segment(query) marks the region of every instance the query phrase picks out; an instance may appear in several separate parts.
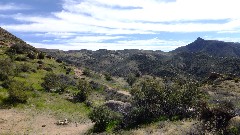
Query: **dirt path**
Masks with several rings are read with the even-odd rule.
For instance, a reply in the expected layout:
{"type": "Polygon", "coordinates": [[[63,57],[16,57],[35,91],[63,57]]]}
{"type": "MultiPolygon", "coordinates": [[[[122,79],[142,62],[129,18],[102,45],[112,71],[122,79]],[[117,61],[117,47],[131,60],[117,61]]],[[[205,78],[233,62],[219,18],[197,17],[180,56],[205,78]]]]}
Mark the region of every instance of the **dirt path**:
{"type": "Polygon", "coordinates": [[[75,68],[74,71],[75,75],[77,78],[81,78],[81,77],[83,73],[83,71],[77,68],[75,68]]]}
{"type": "Polygon", "coordinates": [[[23,112],[13,109],[4,109],[0,110],[0,134],[13,134],[20,135],[25,134],[34,135],[38,134],[39,135],[76,135],[83,134],[89,129],[94,125],[91,123],[79,124],[76,126],[75,122],[72,122],[67,125],[56,125],[57,119],[50,115],[33,113],[23,112]]]}

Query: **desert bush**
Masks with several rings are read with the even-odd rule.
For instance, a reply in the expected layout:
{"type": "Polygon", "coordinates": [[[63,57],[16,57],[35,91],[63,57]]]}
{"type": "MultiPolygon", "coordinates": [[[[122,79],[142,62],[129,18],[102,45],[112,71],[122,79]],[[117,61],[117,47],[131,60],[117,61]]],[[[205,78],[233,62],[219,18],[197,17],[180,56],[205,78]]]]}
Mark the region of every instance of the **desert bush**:
{"type": "Polygon", "coordinates": [[[120,123],[122,119],[122,115],[109,109],[109,108],[105,106],[101,106],[96,108],[89,114],[89,117],[93,123],[94,121],[95,123],[93,131],[95,132],[110,131],[111,131],[115,129],[120,123]]]}
{"type": "Polygon", "coordinates": [[[42,52],[40,52],[38,56],[38,59],[44,59],[45,58],[45,54],[42,52]]]}
{"type": "Polygon", "coordinates": [[[60,59],[57,59],[56,62],[60,63],[64,62],[60,59]]]}
{"type": "Polygon", "coordinates": [[[169,86],[165,85],[161,79],[156,79],[148,77],[141,80],[134,85],[132,90],[130,91],[133,96],[132,105],[132,109],[130,113],[126,117],[124,122],[125,126],[132,125],[137,125],[145,122],[152,121],[156,119],[161,116],[164,116],[174,120],[179,119],[191,117],[196,116],[198,108],[197,104],[203,100],[203,93],[193,84],[187,84],[183,86],[169,86]]]}
{"type": "Polygon", "coordinates": [[[23,44],[15,44],[13,45],[9,48],[7,52],[11,53],[12,54],[27,54],[31,53],[38,52],[37,49],[29,45],[23,44]]]}
{"type": "Polygon", "coordinates": [[[43,79],[45,81],[41,84],[44,89],[49,92],[55,92],[60,93],[64,92],[67,87],[71,85],[76,85],[74,81],[69,77],[65,75],[61,74],[48,73],[43,79]]]}
{"type": "Polygon", "coordinates": [[[14,59],[17,61],[27,61],[27,58],[24,56],[19,56],[14,59]]]}
{"type": "Polygon", "coordinates": [[[36,59],[37,57],[36,53],[31,52],[27,54],[27,57],[31,59],[36,59]]]}
{"type": "Polygon", "coordinates": [[[70,73],[72,70],[72,68],[67,68],[66,70],[66,74],[70,74],[70,73]]]}
{"type": "Polygon", "coordinates": [[[0,59],[0,81],[3,81],[8,79],[10,75],[11,76],[14,75],[14,66],[11,60],[6,58],[7,59],[0,59]]]}
{"type": "Polygon", "coordinates": [[[85,68],[83,71],[83,75],[87,76],[91,76],[91,72],[89,68],[85,68]]]}
{"type": "Polygon", "coordinates": [[[130,74],[127,76],[127,80],[126,80],[129,85],[131,86],[136,82],[137,78],[134,74],[130,74]]]}
{"type": "Polygon", "coordinates": [[[24,63],[23,64],[19,64],[16,69],[16,74],[20,73],[21,72],[31,72],[32,69],[30,64],[24,63]]]}
{"type": "Polygon", "coordinates": [[[13,82],[10,82],[8,90],[9,98],[9,100],[13,103],[23,103],[27,102],[27,101],[31,94],[31,91],[34,89],[30,86],[27,86],[25,82],[15,81],[11,81],[13,82]]]}
{"type": "Polygon", "coordinates": [[[92,90],[92,88],[90,84],[90,83],[85,80],[80,79],[78,83],[78,86],[77,87],[79,91],[74,97],[76,101],[81,102],[83,102],[87,100],[88,96],[92,90]]]}
{"type": "Polygon", "coordinates": [[[104,76],[107,81],[112,81],[113,80],[110,74],[109,73],[105,73],[104,76]]]}
{"type": "Polygon", "coordinates": [[[207,106],[203,108],[200,119],[203,121],[205,129],[207,130],[216,132],[221,133],[225,133],[227,132],[226,127],[228,126],[230,119],[234,117],[235,116],[234,107],[233,103],[228,101],[225,101],[218,103],[216,106],[212,107],[211,108],[207,106]]]}

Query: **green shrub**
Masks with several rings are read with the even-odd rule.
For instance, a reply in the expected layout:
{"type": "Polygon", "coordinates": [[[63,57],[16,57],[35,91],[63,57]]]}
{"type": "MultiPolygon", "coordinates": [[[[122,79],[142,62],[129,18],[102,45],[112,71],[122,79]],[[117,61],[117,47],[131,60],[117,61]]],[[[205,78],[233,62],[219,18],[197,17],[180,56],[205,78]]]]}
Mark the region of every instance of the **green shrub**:
{"type": "Polygon", "coordinates": [[[95,122],[94,128],[94,132],[98,132],[109,131],[109,132],[115,129],[120,123],[122,119],[122,115],[116,112],[110,110],[108,107],[104,106],[99,106],[101,107],[96,108],[89,114],[89,118],[90,118],[92,122],[95,122]]]}
{"type": "Polygon", "coordinates": [[[137,78],[134,74],[130,74],[129,76],[128,74],[127,80],[126,80],[129,85],[131,86],[136,82],[137,78]]]}
{"type": "Polygon", "coordinates": [[[0,59],[0,81],[3,81],[8,79],[10,75],[11,76],[14,75],[14,67],[13,62],[9,59],[0,59]]]}
{"type": "Polygon", "coordinates": [[[12,103],[23,103],[27,102],[27,101],[31,94],[31,91],[34,89],[31,87],[26,85],[26,83],[18,81],[12,81],[10,84],[8,89],[9,99],[12,103]]]}
{"type": "Polygon", "coordinates": [[[149,77],[145,77],[134,85],[132,90],[130,91],[133,96],[132,105],[132,109],[130,113],[126,115],[124,125],[126,126],[130,125],[135,125],[151,121],[153,121],[161,116],[165,116],[173,120],[177,120],[190,117],[197,116],[198,112],[198,108],[197,104],[203,100],[204,94],[193,84],[188,84],[181,86],[177,85],[169,86],[165,85],[162,80],[149,77]]]}
{"type": "Polygon", "coordinates": [[[45,74],[47,75],[43,78],[44,82],[41,85],[46,91],[51,92],[63,93],[67,87],[69,87],[71,84],[72,86],[76,85],[74,81],[68,76],[61,74],[57,74],[50,72],[52,73],[45,74]]]}
{"type": "Polygon", "coordinates": [[[44,59],[45,58],[45,54],[42,52],[40,52],[38,56],[38,59],[44,59]]]}
{"type": "Polygon", "coordinates": [[[212,107],[211,108],[206,105],[202,110],[200,119],[202,120],[204,124],[204,128],[207,130],[212,131],[216,131],[220,133],[225,133],[226,131],[227,133],[226,128],[228,125],[231,118],[235,117],[235,113],[234,108],[235,108],[233,103],[228,101],[225,101],[218,103],[216,106],[212,107]]]}
{"type": "Polygon", "coordinates": [[[17,74],[21,72],[31,72],[32,69],[30,64],[26,63],[22,63],[24,64],[20,64],[17,66],[16,73],[17,74]]]}
{"type": "Polygon", "coordinates": [[[19,56],[14,59],[17,61],[27,61],[27,58],[24,56],[19,56]]]}
{"type": "Polygon", "coordinates": [[[9,48],[7,52],[9,52],[11,54],[26,54],[38,52],[37,49],[29,45],[25,44],[15,44],[13,45],[9,48]]]}
{"type": "Polygon", "coordinates": [[[83,71],[83,75],[87,76],[91,76],[91,72],[89,68],[85,68],[83,71]]]}
{"type": "Polygon", "coordinates": [[[27,57],[31,59],[36,59],[37,57],[36,53],[30,52],[32,53],[28,53],[27,57]]]}
{"type": "Polygon", "coordinates": [[[112,81],[113,80],[110,74],[109,73],[105,73],[104,76],[107,81],[112,81]]]}
{"type": "Polygon", "coordinates": [[[79,91],[75,96],[76,97],[74,97],[76,101],[81,102],[83,102],[87,100],[88,96],[92,90],[92,88],[90,84],[85,80],[80,79],[77,87],[79,91]]]}

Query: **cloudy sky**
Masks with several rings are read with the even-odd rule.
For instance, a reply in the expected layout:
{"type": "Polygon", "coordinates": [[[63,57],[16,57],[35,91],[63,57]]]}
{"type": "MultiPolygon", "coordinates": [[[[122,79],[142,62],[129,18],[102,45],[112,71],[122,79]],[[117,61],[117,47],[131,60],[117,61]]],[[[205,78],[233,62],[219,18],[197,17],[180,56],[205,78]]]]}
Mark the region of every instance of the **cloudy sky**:
{"type": "Polygon", "coordinates": [[[206,39],[210,39],[235,42],[240,42],[240,15],[239,0],[0,0],[0,26],[14,34],[36,47],[43,48],[50,48],[66,50],[87,49],[95,50],[104,48],[112,50],[127,49],[135,49],[158,50],[169,51],[192,42],[198,37],[206,39]]]}

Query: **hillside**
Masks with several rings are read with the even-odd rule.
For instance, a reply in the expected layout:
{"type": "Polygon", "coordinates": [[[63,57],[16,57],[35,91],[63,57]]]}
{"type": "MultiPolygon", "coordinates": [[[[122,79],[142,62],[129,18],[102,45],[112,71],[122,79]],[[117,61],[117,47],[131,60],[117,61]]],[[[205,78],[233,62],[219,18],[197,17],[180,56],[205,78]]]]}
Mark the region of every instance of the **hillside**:
{"type": "Polygon", "coordinates": [[[10,46],[14,44],[20,43],[21,44],[26,44],[26,42],[25,42],[12,34],[0,27],[0,46],[10,46]]]}
{"type": "Polygon", "coordinates": [[[178,48],[172,52],[166,53],[159,51],[130,50],[118,50],[114,51],[108,50],[101,50],[93,51],[89,50],[69,51],[61,51],[42,49],[46,53],[70,64],[83,68],[88,68],[94,71],[101,73],[107,72],[114,76],[126,77],[130,74],[141,75],[150,75],[159,77],[176,78],[176,79],[180,78],[186,80],[191,78],[200,81],[204,80],[204,78],[208,77],[211,72],[217,72],[223,74],[234,74],[239,77],[240,73],[240,60],[239,62],[240,50],[239,43],[231,43],[219,41],[210,40],[206,40],[199,38],[197,40],[187,46],[178,48]]]}
{"type": "Polygon", "coordinates": [[[240,43],[228,42],[219,41],[215,40],[205,40],[199,37],[194,42],[189,44],[186,46],[180,47],[171,52],[175,53],[188,52],[200,53],[200,52],[211,56],[222,57],[240,57],[240,43]]]}
{"type": "Polygon", "coordinates": [[[37,49],[27,44],[4,30],[2,30],[0,37],[4,37],[3,41],[4,45],[0,47],[0,134],[72,134],[74,135],[83,134],[181,134],[185,135],[192,134],[238,134],[240,131],[239,123],[240,107],[240,82],[239,73],[240,61],[238,58],[228,57],[224,58],[216,57],[200,52],[194,52],[165,53],[161,51],[129,50],[110,51],[106,50],[91,51],[87,50],[71,51],[50,50],[44,49],[37,49]],[[6,43],[12,44],[10,46],[5,44],[6,43]]]}

